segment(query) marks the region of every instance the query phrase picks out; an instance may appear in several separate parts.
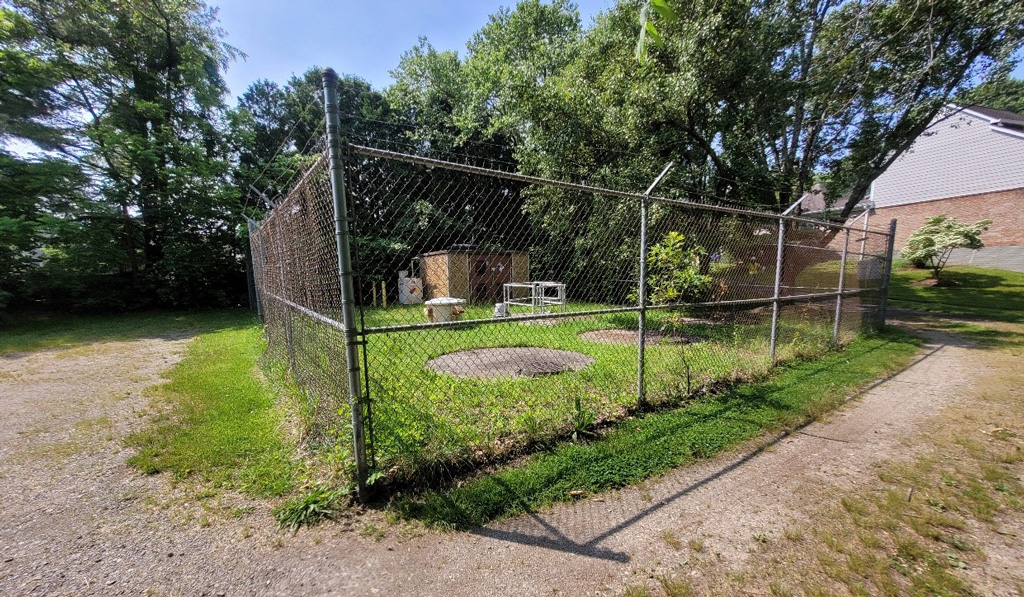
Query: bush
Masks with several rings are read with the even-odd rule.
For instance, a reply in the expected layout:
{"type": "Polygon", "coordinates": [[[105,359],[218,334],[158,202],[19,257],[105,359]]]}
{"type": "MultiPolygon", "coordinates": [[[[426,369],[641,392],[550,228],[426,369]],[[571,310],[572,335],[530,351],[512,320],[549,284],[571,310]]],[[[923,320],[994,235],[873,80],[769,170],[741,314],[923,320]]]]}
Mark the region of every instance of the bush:
{"type": "Polygon", "coordinates": [[[987,219],[971,224],[962,223],[947,215],[937,215],[928,219],[925,224],[908,238],[906,245],[901,251],[901,256],[916,267],[931,268],[934,279],[938,279],[954,248],[980,249],[984,246],[980,238],[981,233],[993,222],[987,219]]]}
{"type": "Polygon", "coordinates": [[[649,299],[652,304],[668,304],[698,300],[702,297],[709,287],[711,280],[710,276],[700,273],[700,259],[705,252],[700,246],[688,246],[684,234],[673,231],[667,234],[662,241],[649,249],[647,260],[648,267],[649,299]]]}

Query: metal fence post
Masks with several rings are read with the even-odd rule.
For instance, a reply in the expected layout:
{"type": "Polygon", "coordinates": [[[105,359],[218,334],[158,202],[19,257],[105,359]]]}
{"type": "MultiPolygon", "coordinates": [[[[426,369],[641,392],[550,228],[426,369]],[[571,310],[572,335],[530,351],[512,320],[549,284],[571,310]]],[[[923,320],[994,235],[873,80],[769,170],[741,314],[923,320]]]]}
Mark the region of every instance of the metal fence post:
{"type": "Polygon", "coordinates": [[[845,276],[847,261],[850,232],[850,228],[844,228],[844,241],[841,256],[841,261],[837,293],[837,298],[832,341],[833,345],[838,345],[842,306],[843,300],[843,293],[845,289],[845,276]]]}
{"type": "Polygon", "coordinates": [[[640,242],[638,300],[639,309],[638,316],[638,355],[637,388],[638,404],[641,409],[646,406],[645,385],[646,310],[647,294],[646,286],[647,270],[647,232],[649,197],[646,193],[641,200],[640,219],[640,242]]]}
{"type": "Polygon", "coordinates": [[[894,253],[894,243],[897,224],[897,218],[890,221],[884,267],[883,279],[883,283],[878,309],[878,328],[881,329],[885,326],[887,314],[887,304],[892,264],[894,253]]]}
{"type": "Polygon", "coordinates": [[[858,261],[862,261],[866,254],[866,245],[869,227],[870,217],[872,209],[869,205],[864,214],[864,219],[860,244],[860,249],[858,261]]]}
{"type": "Polygon", "coordinates": [[[363,501],[367,496],[366,484],[368,473],[364,424],[364,403],[360,379],[358,341],[354,311],[354,300],[355,296],[350,248],[350,224],[347,209],[346,186],[339,123],[337,84],[338,77],[333,69],[325,68],[322,73],[324,89],[327,142],[329,150],[331,187],[333,202],[335,235],[341,292],[342,321],[344,328],[348,388],[351,408],[353,441],[355,459],[357,495],[363,501]]]}
{"type": "Polygon", "coordinates": [[[779,227],[777,245],[777,255],[773,301],[773,306],[771,330],[770,343],[770,362],[774,364],[776,357],[776,349],[778,333],[778,326],[780,311],[781,288],[783,265],[785,237],[785,219],[780,217],[778,221],[779,227]]]}
{"type": "Polygon", "coordinates": [[[648,243],[647,235],[648,227],[648,214],[650,199],[650,194],[673,166],[674,162],[669,162],[647,189],[641,199],[640,208],[640,253],[638,295],[638,353],[637,386],[638,406],[642,408],[646,407],[645,380],[646,321],[647,304],[647,265],[648,243]]]}

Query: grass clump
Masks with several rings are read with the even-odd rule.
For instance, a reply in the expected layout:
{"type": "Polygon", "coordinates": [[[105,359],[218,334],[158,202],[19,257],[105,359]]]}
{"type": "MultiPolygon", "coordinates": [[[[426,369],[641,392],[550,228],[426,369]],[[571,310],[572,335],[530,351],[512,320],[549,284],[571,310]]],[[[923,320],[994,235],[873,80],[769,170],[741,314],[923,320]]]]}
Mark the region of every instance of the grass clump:
{"type": "Polygon", "coordinates": [[[145,473],[171,472],[178,479],[196,476],[217,486],[234,488],[258,496],[281,496],[292,489],[298,465],[293,448],[285,443],[280,432],[281,419],[274,407],[275,393],[254,368],[264,348],[261,331],[249,317],[236,318],[236,326],[201,335],[190,344],[186,357],[169,371],[169,383],[154,388],[157,404],[164,414],[152,418],[147,428],[130,436],[126,444],[138,450],[127,462],[145,473]]]}
{"type": "Polygon", "coordinates": [[[446,490],[431,491],[399,501],[397,508],[402,515],[442,527],[463,528],[485,523],[496,518],[531,511],[556,501],[567,501],[575,491],[595,492],[629,485],[700,458],[707,458],[764,432],[797,423],[822,404],[838,405],[856,388],[905,365],[917,350],[918,341],[900,332],[892,331],[877,336],[856,340],[845,349],[815,361],[796,361],[780,368],[761,382],[739,387],[724,394],[672,411],[661,412],[622,422],[605,436],[590,443],[562,444],[523,463],[446,490]]]}
{"type": "Polygon", "coordinates": [[[693,589],[691,583],[685,579],[677,578],[671,578],[667,576],[662,576],[658,579],[662,589],[667,597],[690,597],[693,593],[693,589]]]}
{"type": "Polygon", "coordinates": [[[632,585],[626,587],[624,594],[625,597],[652,597],[652,593],[649,587],[645,585],[632,585]]]}
{"type": "Polygon", "coordinates": [[[278,506],[272,512],[280,528],[287,529],[293,533],[303,526],[313,526],[324,520],[333,519],[342,507],[349,494],[347,489],[338,489],[323,485],[317,485],[303,495],[297,496],[278,506]]]}
{"type": "Polygon", "coordinates": [[[672,529],[667,529],[662,532],[661,536],[665,543],[675,550],[679,551],[682,547],[682,542],[678,536],[672,529]]]}

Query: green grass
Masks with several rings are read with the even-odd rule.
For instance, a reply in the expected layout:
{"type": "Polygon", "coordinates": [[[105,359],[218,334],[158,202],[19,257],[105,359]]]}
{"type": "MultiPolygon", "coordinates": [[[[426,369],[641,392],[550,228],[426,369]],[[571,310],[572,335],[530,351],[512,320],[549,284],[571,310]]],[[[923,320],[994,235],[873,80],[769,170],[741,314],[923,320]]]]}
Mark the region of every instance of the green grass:
{"type": "Polygon", "coordinates": [[[0,355],[50,349],[69,349],[107,341],[126,341],[144,338],[180,338],[196,336],[183,360],[166,373],[170,382],[153,389],[156,411],[145,429],[127,438],[129,446],[138,449],[128,462],[146,473],[169,472],[179,479],[195,476],[218,486],[231,486],[256,495],[277,496],[292,490],[298,469],[293,450],[283,439],[280,414],[274,407],[277,391],[262,377],[257,366],[265,348],[262,330],[250,312],[242,309],[196,312],[157,312],[94,316],[43,315],[39,314],[13,316],[0,330],[0,355]]]}
{"type": "Polygon", "coordinates": [[[920,286],[920,282],[930,277],[930,270],[908,269],[894,270],[889,298],[895,306],[959,316],[968,316],[1024,324],[1024,273],[997,269],[968,266],[952,266],[943,271],[942,278],[953,282],[952,286],[920,286]]]}
{"type": "Polygon", "coordinates": [[[720,396],[703,400],[678,410],[655,413],[618,424],[607,436],[589,443],[565,443],[514,466],[450,489],[431,491],[402,500],[396,506],[401,515],[437,526],[459,528],[483,524],[496,518],[532,511],[554,502],[571,500],[574,492],[595,492],[629,485],[700,458],[706,458],[770,430],[776,430],[837,406],[853,390],[906,365],[916,352],[919,342],[901,332],[889,331],[878,336],[856,339],[844,351],[831,353],[818,360],[798,360],[780,368],[762,382],[741,386],[720,396]]]}
{"type": "Polygon", "coordinates": [[[139,450],[129,460],[130,464],[147,473],[170,472],[177,478],[196,477],[215,486],[235,488],[254,495],[277,496],[289,492],[294,485],[298,467],[293,447],[284,442],[279,411],[275,407],[275,390],[258,372],[257,365],[265,346],[261,329],[250,316],[234,314],[235,326],[202,334],[190,344],[186,357],[169,371],[169,383],[155,387],[156,406],[166,408],[166,413],[153,417],[148,427],[128,438],[128,445],[139,450]]]}
{"type": "MultiPolygon", "coordinates": [[[[432,467],[465,466],[520,450],[532,443],[565,437],[603,422],[617,420],[636,409],[636,345],[604,344],[581,338],[584,332],[610,328],[636,330],[637,314],[621,313],[559,320],[550,326],[517,322],[369,335],[366,346],[373,417],[374,449],[379,465],[393,476],[412,476],[432,467]],[[424,366],[431,358],[460,350],[524,346],[543,347],[579,352],[595,360],[582,370],[547,376],[485,379],[461,378],[433,372],[424,366]]],[[[741,312],[718,323],[670,323],[668,313],[655,311],[649,314],[649,329],[671,328],[706,341],[688,345],[648,343],[646,395],[652,404],[671,403],[687,396],[686,365],[690,370],[690,393],[695,394],[722,381],[732,382],[764,374],[770,368],[768,345],[771,313],[762,309],[759,313],[741,312]]],[[[828,350],[832,331],[830,322],[820,320],[832,316],[832,306],[823,311],[799,307],[784,308],[778,355],[780,359],[824,354],[828,350]]],[[[335,368],[343,359],[329,347],[319,352],[295,354],[299,370],[343,381],[343,371],[335,368]]],[[[366,326],[423,321],[422,307],[394,307],[366,310],[366,326]]],[[[340,347],[340,338],[324,342],[322,324],[294,315],[293,332],[299,344],[340,347]]],[[[471,318],[490,318],[490,309],[471,306],[466,315],[471,318]]],[[[313,426],[320,408],[314,405],[305,409],[308,426],[313,426]]],[[[593,305],[573,305],[575,310],[597,307],[593,305]]],[[[347,432],[333,430],[335,437],[347,437],[347,432]]],[[[344,425],[346,412],[336,419],[344,425]]],[[[330,399],[325,390],[318,400],[330,399]]]]}
{"type": "Polygon", "coordinates": [[[249,316],[247,312],[239,310],[221,310],[186,313],[178,312],[156,312],[110,315],[75,316],[63,314],[12,314],[5,324],[0,324],[0,355],[49,349],[70,348],[96,342],[131,340],[149,337],[169,337],[193,334],[238,325],[249,316]]]}
{"type": "Polygon", "coordinates": [[[324,520],[333,519],[341,508],[348,495],[348,491],[344,489],[332,489],[326,486],[318,485],[310,489],[307,493],[298,496],[282,504],[273,510],[273,514],[280,528],[287,529],[294,533],[302,526],[313,526],[324,520]]]}

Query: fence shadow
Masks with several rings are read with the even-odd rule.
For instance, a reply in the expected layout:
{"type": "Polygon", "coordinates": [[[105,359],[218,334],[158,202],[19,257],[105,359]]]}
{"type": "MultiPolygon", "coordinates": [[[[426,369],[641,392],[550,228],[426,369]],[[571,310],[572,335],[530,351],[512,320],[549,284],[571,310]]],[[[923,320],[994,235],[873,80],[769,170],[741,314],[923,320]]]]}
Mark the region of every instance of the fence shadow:
{"type": "MultiPolygon", "coordinates": [[[[746,451],[719,468],[645,507],[627,518],[612,524],[585,541],[573,540],[567,533],[536,513],[530,513],[523,516],[544,530],[545,534],[535,534],[507,528],[498,525],[472,528],[468,532],[482,537],[571,554],[625,563],[631,560],[629,554],[600,546],[604,541],[630,528],[656,513],[677,503],[701,488],[740,471],[762,454],[771,450],[783,440],[794,435],[805,435],[832,441],[844,441],[806,432],[805,429],[814,422],[809,418],[792,428],[775,434],[752,450],[746,451]]],[[[933,357],[948,344],[939,343],[918,356],[906,367],[877,380],[857,393],[852,399],[864,394],[933,357]]],[[[506,490],[513,491],[506,483],[501,484],[506,490]]]]}

